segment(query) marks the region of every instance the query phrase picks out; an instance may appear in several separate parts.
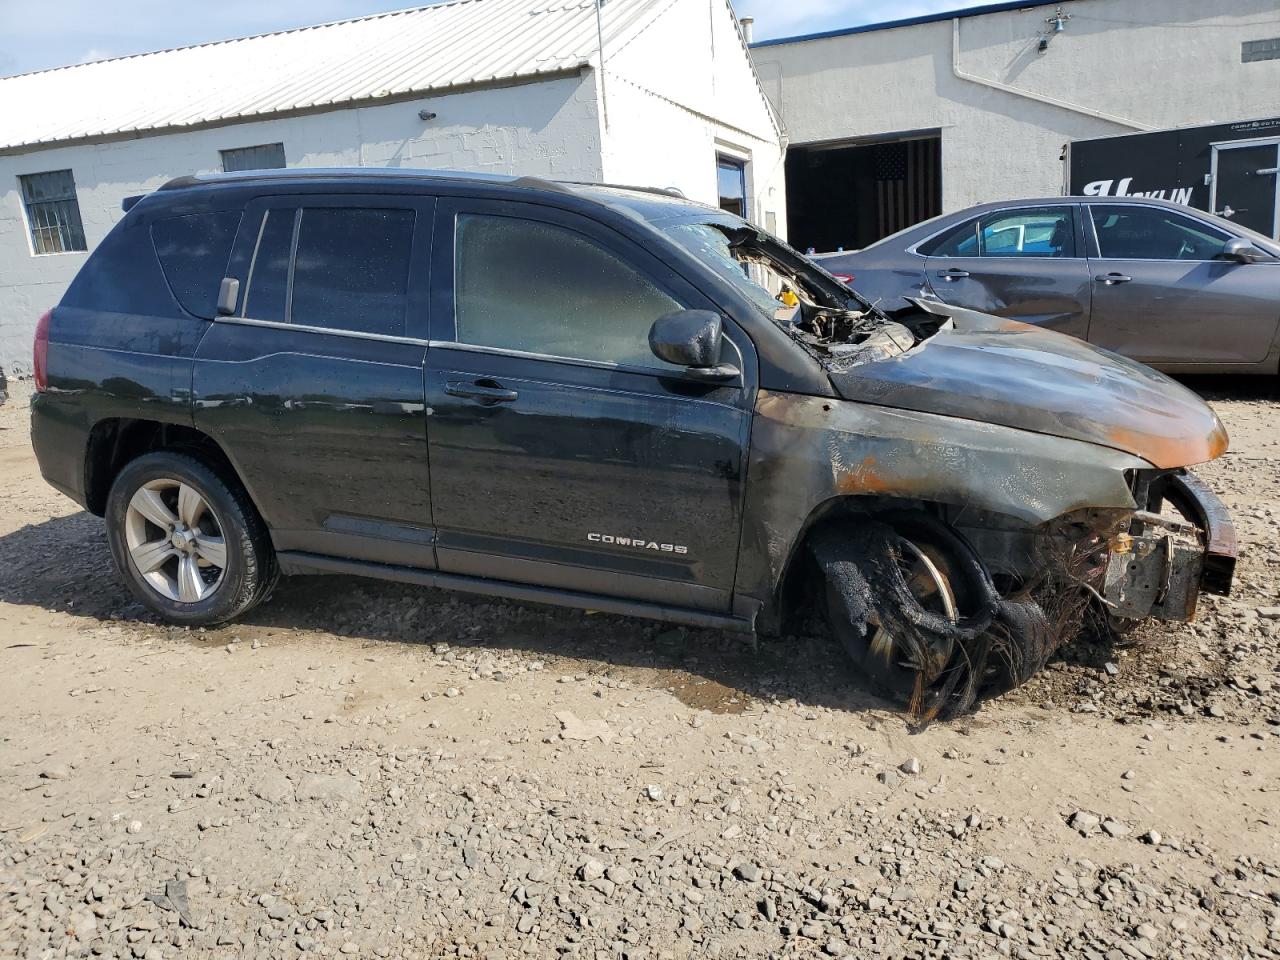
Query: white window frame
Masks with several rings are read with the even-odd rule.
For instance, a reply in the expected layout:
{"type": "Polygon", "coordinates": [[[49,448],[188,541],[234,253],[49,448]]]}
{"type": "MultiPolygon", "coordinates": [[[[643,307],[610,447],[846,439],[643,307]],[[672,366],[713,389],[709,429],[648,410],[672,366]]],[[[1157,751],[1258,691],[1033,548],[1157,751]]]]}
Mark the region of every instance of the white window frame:
{"type": "Polygon", "coordinates": [[[41,170],[17,175],[17,192],[25,226],[29,255],[33,257],[41,257],[86,254],[89,248],[87,233],[84,227],[83,213],[80,207],[78,196],[78,188],[75,182],[73,167],[50,170],[41,170]],[[69,201],[74,204],[77,219],[79,223],[79,238],[84,244],[82,248],[43,251],[36,248],[36,231],[50,229],[45,226],[38,226],[31,220],[31,204],[52,203],[64,203],[69,201]],[[68,173],[71,181],[71,197],[56,201],[28,201],[25,185],[27,178],[62,172],[68,173]]]}
{"type": "Polygon", "coordinates": [[[714,144],[717,200],[717,207],[719,199],[719,162],[722,157],[742,164],[744,170],[745,204],[744,218],[752,223],[757,223],[758,205],[755,198],[754,167],[751,150],[717,139],[714,144]]]}

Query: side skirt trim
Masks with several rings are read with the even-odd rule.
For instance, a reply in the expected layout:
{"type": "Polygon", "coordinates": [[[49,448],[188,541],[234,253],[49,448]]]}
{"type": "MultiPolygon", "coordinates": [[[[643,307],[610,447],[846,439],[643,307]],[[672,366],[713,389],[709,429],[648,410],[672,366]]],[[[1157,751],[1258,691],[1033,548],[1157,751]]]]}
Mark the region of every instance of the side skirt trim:
{"type": "Polygon", "coordinates": [[[467,592],[519,601],[542,603],[677,623],[689,626],[750,633],[754,631],[753,622],[739,617],[631,600],[626,600],[585,593],[371,562],[345,559],[296,551],[285,551],[276,554],[280,569],[285,575],[345,575],[366,577],[429,587],[467,592]]]}

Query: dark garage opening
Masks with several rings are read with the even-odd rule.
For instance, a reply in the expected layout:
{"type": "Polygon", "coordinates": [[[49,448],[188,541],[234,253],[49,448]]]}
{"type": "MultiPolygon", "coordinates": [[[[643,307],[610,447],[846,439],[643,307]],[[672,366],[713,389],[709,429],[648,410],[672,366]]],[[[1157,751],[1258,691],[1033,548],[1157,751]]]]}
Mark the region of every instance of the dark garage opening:
{"type": "Polygon", "coordinates": [[[859,249],[911,225],[938,215],[941,211],[941,137],[936,133],[901,136],[885,140],[790,146],[786,161],[788,240],[797,249],[824,252],[859,249]]]}

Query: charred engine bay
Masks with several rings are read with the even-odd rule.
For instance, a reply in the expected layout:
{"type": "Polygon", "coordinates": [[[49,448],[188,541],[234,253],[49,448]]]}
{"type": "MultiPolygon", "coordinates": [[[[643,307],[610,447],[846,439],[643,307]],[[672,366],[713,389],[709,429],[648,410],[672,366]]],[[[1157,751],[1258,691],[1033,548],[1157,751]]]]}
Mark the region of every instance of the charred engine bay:
{"type": "Polygon", "coordinates": [[[926,343],[928,339],[950,324],[950,319],[918,311],[891,319],[873,310],[838,309],[802,303],[791,311],[784,311],[787,315],[779,318],[783,328],[829,370],[839,372],[851,367],[901,356],[926,343]]]}

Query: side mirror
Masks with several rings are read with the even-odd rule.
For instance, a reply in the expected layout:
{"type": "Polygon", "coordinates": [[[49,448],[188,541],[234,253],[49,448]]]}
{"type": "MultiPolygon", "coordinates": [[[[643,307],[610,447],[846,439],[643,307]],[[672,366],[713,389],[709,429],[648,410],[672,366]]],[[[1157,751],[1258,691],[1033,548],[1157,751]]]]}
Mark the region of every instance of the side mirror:
{"type": "Polygon", "coordinates": [[[1235,261],[1239,263],[1254,263],[1269,259],[1267,255],[1248,240],[1243,238],[1233,238],[1225,244],[1221,253],[1221,258],[1235,261]]]}
{"type": "Polygon", "coordinates": [[[649,341],[652,352],[661,360],[684,368],[684,374],[691,379],[710,381],[730,380],[740,375],[738,368],[731,364],[720,364],[723,333],[723,321],[718,313],[708,310],[680,310],[664,315],[654,322],[649,334],[649,341]]]}

